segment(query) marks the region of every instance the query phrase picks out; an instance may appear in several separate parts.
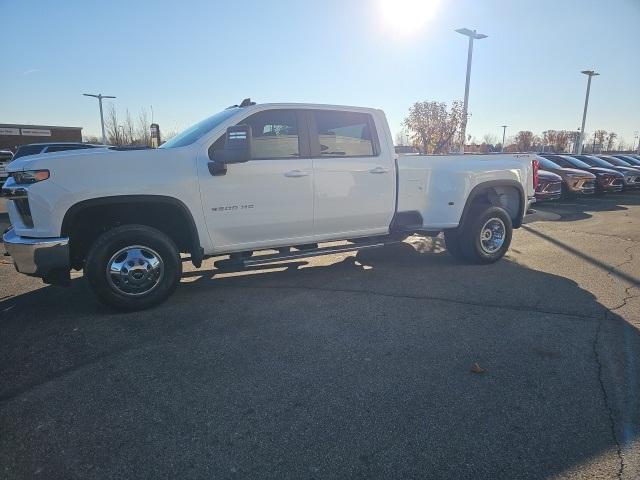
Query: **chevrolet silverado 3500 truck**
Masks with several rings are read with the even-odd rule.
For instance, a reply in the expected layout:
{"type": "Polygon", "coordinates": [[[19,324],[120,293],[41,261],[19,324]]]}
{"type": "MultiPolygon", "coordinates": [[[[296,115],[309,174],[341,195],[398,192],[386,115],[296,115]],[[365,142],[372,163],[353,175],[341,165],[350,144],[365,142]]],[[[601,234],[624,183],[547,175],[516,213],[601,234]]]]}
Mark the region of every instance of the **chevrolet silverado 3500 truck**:
{"type": "Polygon", "coordinates": [[[378,247],[416,233],[432,236],[444,231],[447,249],[453,256],[470,262],[489,263],[499,260],[509,248],[513,228],[519,228],[529,203],[533,201],[538,162],[529,154],[498,155],[397,156],[384,112],[376,109],[312,104],[256,104],[246,100],[198,123],[162,145],[160,149],[119,151],[100,148],[34,155],[21,158],[8,165],[10,176],[3,189],[12,226],[2,237],[18,272],[42,278],[46,283],[68,284],[70,269],[84,270],[84,276],[100,301],[118,309],[141,309],[160,303],[174,291],[180,281],[183,261],[189,260],[197,267],[209,256],[230,255],[229,263],[242,267],[304,257],[378,247]],[[340,246],[323,246],[318,244],[345,240],[340,246]],[[253,255],[264,249],[278,252],[253,255]]]}

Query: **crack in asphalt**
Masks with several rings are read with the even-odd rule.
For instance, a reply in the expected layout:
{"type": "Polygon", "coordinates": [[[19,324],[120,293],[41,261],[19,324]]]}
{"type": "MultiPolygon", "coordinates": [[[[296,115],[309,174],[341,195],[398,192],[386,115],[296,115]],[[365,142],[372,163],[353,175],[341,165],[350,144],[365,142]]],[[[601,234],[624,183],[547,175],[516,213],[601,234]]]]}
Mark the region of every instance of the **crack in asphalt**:
{"type": "MultiPolygon", "coordinates": [[[[625,288],[625,295],[622,299],[620,304],[612,308],[608,309],[611,313],[615,311],[626,306],[631,299],[640,297],[640,293],[638,294],[630,294],[630,290],[636,288],[638,285],[633,284],[625,288]]],[[[618,269],[618,268],[631,263],[635,260],[634,255],[631,251],[636,245],[631,246],[626,248],[625,253],[629,255],[629,259],[611,268],[610,272],[606,275],[612,276],[613,270],[618,269]]]]}
{"type": "Polygon", "coordinates": [[[616,453],[619,463],[619,467],[617,473],[617,478],[622,480],[623,473],[625,467],[624,458],[622,454],[622,448],[616,433],[616,424],[611,403],[604,381],[603,367],[598,348],[602,323],[602,321],[612,321],[609,317],[610,312],[606,311],[602,319],[599,319],[596,323],[596,329],[593,344],[593,350],[597,368],[597,376],[600,389],[608,416],[609,424],[613,441],[616,447],[616,453]]]}

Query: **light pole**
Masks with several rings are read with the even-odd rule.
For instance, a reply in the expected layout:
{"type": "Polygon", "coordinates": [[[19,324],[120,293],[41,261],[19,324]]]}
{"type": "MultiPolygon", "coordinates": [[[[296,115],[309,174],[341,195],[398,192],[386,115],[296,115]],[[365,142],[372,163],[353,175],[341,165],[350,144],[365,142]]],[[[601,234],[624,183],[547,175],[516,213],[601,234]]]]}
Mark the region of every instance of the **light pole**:
{"type": "Polygon", "coordinates": [[[84,96],[98,98],[99,102],[100,117],[101,121],[102,138],[102,142],[105,146],[106,144],[106,139],[104,123],[103,112],[102,99],[105,98],[109,98],[113,99],[117,97],[113,96],[108,96],[100,94],[86,94],[85,92],[84,96]]]}
{"type": "Polygon", "coordinates": [[[506,132],[506,128],[509,126],[507,125],[502,125],[503,130],[503,134],[501,148],[501,153],[504,152],[504,147],[506,132]]]}
{"type": "Polygon", "coordinates": [[[461,134],[461,153],[464,153],[464,148],[466,140],[466,129],[468,113],[468,102],[470,79],[473,48],[473,40],[486,38],[487,35],[477,33],[476,30],[472,30],[465,28],[455,30],[456,32],[468,37],[468,52],[466,76],[462,123],[461,134]]]}
{"type": "MultiPolygon", "coordinates": [[[[638,142],[637,150],[637,154],[640,155],[640,141],[639,132],[637,131],[634,132],[634,137],[638,142]]],[[[633,145],[632,147],[632,152],[633,150],[633,145]]]]}
{"type": "Polygon", "coordinates": [[[591,81],[593,76],[597,76],[600,75],[593,70],[585,70],[580,73],[587,75],[588,77],[587,87],[583,114],[580,138],[580,142],[578,146],[578,154],[582,154],[584,135],[585,126],[590,90],[591,81]]]}

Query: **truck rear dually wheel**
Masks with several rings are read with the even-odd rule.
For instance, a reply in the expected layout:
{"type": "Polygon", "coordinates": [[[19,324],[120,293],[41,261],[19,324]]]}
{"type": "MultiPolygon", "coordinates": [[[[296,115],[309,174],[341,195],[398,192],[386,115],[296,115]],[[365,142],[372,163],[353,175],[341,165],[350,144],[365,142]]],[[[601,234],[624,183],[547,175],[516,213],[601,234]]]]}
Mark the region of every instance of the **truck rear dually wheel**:
{"type": "Polygon", "coordinates": [[[512,236],[512,222],[510,216],[503,208],[483,205],[475,207],[470,211],[464,224],[456,229],[445,231],[445,239],[447,248],[454,257],[476,263],[492,263],[502,258],[509,248],[512,236]]]}
{"type": "Polygon", "coordinates": [[[178,285],[182,272],[182,263],[177,249],[173,241],[161,231],[144,225],[122,225],[106,232],[99,237],[91,247],[86,260],[84,271],[90,287],[102,303],[120,310],[139,310],[159,304],[169,296],[178,285]]]}

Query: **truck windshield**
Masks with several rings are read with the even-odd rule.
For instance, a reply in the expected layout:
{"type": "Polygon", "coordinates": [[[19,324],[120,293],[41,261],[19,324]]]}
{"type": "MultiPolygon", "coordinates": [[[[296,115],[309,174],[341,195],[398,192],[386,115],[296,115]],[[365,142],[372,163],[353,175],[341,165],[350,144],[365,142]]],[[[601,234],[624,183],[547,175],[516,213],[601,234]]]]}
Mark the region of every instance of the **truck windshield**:
{"type": "Polygon", "coordinates": [[[186,146],[192,144],[204,135],[235,114],[239,111],[239,108],[231,108],[215,114],[214,115],[203,120],[190,127],[161,145],[159,148],[173,148],[186,146]]]}

